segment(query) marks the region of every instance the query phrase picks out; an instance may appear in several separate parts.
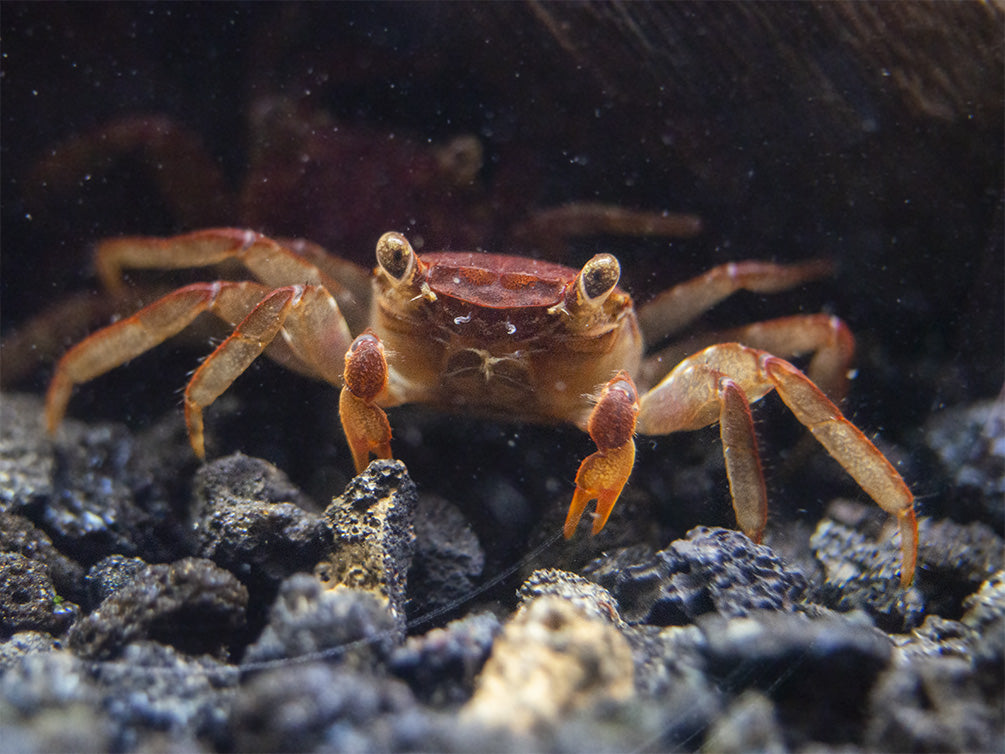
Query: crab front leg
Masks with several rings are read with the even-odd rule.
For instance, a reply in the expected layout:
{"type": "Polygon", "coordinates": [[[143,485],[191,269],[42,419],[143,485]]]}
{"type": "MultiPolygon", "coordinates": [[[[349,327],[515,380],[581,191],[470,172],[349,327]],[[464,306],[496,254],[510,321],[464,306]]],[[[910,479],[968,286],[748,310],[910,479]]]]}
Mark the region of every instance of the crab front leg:
{"type": "Polygon", "coordinates": [[[305,372],[334,384],[340,381],[338,363],[348,347],[350,332],[334,299],[325,288],[318,286],[287,286],[273,291],[260,301],[223,343],[205,359],[186,386],[184,400],[186,422],[192,447],[200,458],[205,457],[202,411],[219,397],[282,332],[288,348],[300,362],[305,372]]]}
{"type": "Polygon", "coordinates": [[[635,457],[634,435],[639,406],[636,387],[627,372],[621,371],[604,386],[588,420],[587,431],[599,449],[583,461],[576,475],[576,487],[563,529],[566,540],[573,535],[586,506],[592,500],[597,499],[596,513],[592,528],[594,536],[602,530],[631,472],[635,457]]]}
{"type": "Polygon", "coordinates": [[[99,243],[95,255],[95,267],[104,287],[114,294],[121,295],[124,291],[123,271],[131,269],[168,270],[207,267],[235,261],[241,264],[261,282],[273,289],[293,285],[312,285],[324,287],[337,301],[342,315],[354,331],[362,330],[366,320],[370,292],[368,271],[354,264],[330,255],[315,244],[300,240],[289,241],[285,244],[253,231],[233,228],[212,228],[167,238],[145,237],[122,237],[106,239],[99,243]]]}
{"type": "Polygon", "coordinates": [[[268,291],[263,285],[251,282],[218,282],[196,283],[171,292],[132,315],[95,332],[66,352],[57,364],[47,393],[46,404],[46,424],[49,432],[54,433],[62,420],[74,386],[95,378],[151,349],[184,329],[203,312],[210,312],[231,324],[239,322],[268,291]]]}
{"type": "Polygon", "coordinates": [[[872,442],[842,414],[814,383],[792,364],[771,354],[734,343],[714,345],[684,360],[661,382],[641,398],[638,425],[641,433],[656,435],[701,428],[719,421],[734,508],[739,525],[752,539],[760,540],[766,516],[766,497],[749,405],[775,389],[785,404],[881,508],[897,518],[901,534],[902,559],[901,582],[906,587],[913,579],[917,549],[917,528],[911,492],[899,474],[872,442]]]}
{"type": "Polygon", "coordinates": [[[388,368],[382,344],[376,334],[368,329],[354,340],[345,355],[344,384],[340,394],[339,411],[342,424],[353,458],[357,474],[362,473],[368,465],[371,453],[378,458],[387,459],[392,458],[390,448],[391,430],[386,414],[374,401],[387,389],[388,368]]]}
{"type": "Polygon", "coordinates": [[[272,291],[257,282],[220,282],[195,284],[176,290],[125,319],[95,333],[71,349],[58,363],[46,397],[46,423],[51,434],[61,422],[74,385],[94,378],[134,358],[186,328],[201,312],[211,312],[229,323],[238,323],[233,333],[200,365],[186,387],[184,402],[191,446],[200,459],[205,456],[202,413],[267,347],[291,366],[295,363],[301,372],[337,384],[341,381],[339,363],[352,337],[333,297],[319,286],[289,286],[272,291]],[[282,332],[282,341],[274,340],[282,332]]]}

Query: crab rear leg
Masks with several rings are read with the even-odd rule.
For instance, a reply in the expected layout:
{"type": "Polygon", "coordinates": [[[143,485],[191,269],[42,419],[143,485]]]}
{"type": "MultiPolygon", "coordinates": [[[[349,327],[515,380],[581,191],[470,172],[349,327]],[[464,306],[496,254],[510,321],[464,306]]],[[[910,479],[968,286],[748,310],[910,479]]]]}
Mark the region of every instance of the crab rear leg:
{"type": "Polygon", "coordinates": [[[638,312],[638,320],[647,343],[656,344],[683,328],[720,302],[741,290],[770,294],[791,289],[803,283],[819,279],[832,273],[833,265],[824,259],[786,265],[757,261],[748,261],[725,264],[711,269],[700,276],[672,287],[641,306],[638,312]]]}
{"type": "Polygon", "coordinates": [[[901,582],[906,588],[912,581],[917,558],[918,533],[912,494],[900,475],[888,460],[862,432],[844,417],[841,413],[804,374],[791,364],[781,359],[770,357],[764,359],[766,370],[782,399],[794,414],[883,510],[896,517],[901,534],[902,552],[901,582]]]}
{"type": "Polygon", "coordinates": [[[315,286],[290,286],[272,291],[257,282],[218,282],[193,284],[172,292],[129,317],[98,331],[71,349],[58,363],[46,397],[46,422],[50,433],[55,431],[63,417],[74,385],[94,378],[142,354],[184,329],[201,313],[209,311],[229,323],[239,323],[234,331],[197,369],[185,390],[185,411],[191,445],[200,458],[205,457],[202,411],[222,393],[270,343],[278,355],[292,354],[303,373],[338,384],[342,378],[339,363],[350,341],[350,334],[334,299],[322,288],[315,286]],[[285,334],[282,346],[272,341],[281,330],[285,334]]]}
{"type": "Polygon", "coordinates": [[[635,455],[634,434],[639,405],[636,387],[628,374],[622,370],[604,386],[588,420],[587,430],[599,449],[583,461],[576,475],[576,487],[563,529],[566,540],[573,535],[587,504],[594,499],[598,500],[592,530],[594,535],[602,530],[633,468],[635,455]]]}
{"type": "Polygon", "coordinates": [[[810,358],[806,374],[833,401],[840,404],[847,394],[850,368],[855,353],[855,339],[847,326],[837,317],[821,313],[782,317],[729,329],[702,333],[675,342],[646,359],[640,383],[655,384],[667,374],[667,365],[676,365],[689,356],[714,344],[738,342],[755,349],[762,350],[786,359],[806,356],[810,358]]]}
{"type": "Polygon", "coordinates": [[[901,477],[874,444],[856,428],[808,377],[790,363],[771,354],[734,343],[714,345],[682,361],[664,380],[640,399],[639,432],[655,435],[697,429],[719,421],[733,502],[739,525],[753,539],[759,539],[763,530],[766,508],[763,479],[748,405],[774,389],[796,416],[882,509],[897,517],[901,533],[902,561],[901,582],[906,586],[912,582],[917,550],[917,527],[913,507],[913,496],[901,477]]]}

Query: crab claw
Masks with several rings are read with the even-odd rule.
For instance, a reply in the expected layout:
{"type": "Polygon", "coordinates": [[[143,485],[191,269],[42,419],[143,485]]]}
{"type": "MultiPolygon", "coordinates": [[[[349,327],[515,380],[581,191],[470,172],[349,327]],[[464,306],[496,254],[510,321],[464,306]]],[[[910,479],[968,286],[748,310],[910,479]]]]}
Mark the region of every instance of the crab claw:
{"type": "Polygon", "coordinates": [[[371,453],[379,458],[388,459],[392,457],[390,448],[391,430],[386,414],[374,401],[387,385],[388,369],[381,342],[374,332],[367,330],[354,340],[345,356],[344,386],[340,395],[339,410],[341,422],[353,457],[357,474],[362,472],[368,465],[371,453]]]}
{"type": "Polygon", "coordinates": [[[621,371],[604,386],[589,418],[587,430],[599,449],[583,461],[576,475],[576,487],[563,530],[566,539],[571,538],[588,503],[594,499],[598,500],[592,529],[593,536],[602,530],[631,473],[635,457],[634,431],[639,408],[637,389],[627,372],[621,371]]]}

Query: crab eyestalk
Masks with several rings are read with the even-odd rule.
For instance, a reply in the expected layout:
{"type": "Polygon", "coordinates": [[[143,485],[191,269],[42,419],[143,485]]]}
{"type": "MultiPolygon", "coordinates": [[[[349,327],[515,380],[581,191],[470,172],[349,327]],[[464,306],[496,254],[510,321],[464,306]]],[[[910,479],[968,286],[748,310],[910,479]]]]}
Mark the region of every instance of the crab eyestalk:
{"type": "Polygon", "coordinates": [[[587,327],[593,319],[593,315],[601,313],[606,302],[616,288],[620,278],[620,265],[617,258],[607,252],[596,255],[586,262],[582,269],[568,286],[563,301],[552,309],[569,315],[583,327],[587,327]]]}
{"type": "Polygon", "coordinates": [[[436,296],[424,278],[424,267],[407,238],[401,233],[391,231],[383,234],[378,241],[376,248],[376,257],[379,268],[390,280],[396,289],[409,292],[411,296],[420,296],[429,301],[436,301],[436,296]]]}

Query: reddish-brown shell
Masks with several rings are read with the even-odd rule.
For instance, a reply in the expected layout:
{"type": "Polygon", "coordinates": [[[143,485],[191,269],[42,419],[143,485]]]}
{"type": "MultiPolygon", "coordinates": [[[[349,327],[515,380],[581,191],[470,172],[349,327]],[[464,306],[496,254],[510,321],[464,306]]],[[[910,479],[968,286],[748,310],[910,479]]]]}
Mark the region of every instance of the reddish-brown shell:
{"type": "Polygon", "coordinates": [[[428,266],[425,279],[437,297],[451,298],[470,305],[495,309],[503,309],[553,306],[562,300],[567,285],[576,278],[578,270],[547,261],[508,255],[471,252],[436,252],[422,255],[422,261],[428,266]]]}

